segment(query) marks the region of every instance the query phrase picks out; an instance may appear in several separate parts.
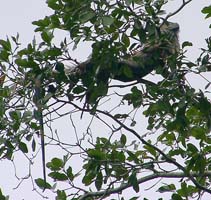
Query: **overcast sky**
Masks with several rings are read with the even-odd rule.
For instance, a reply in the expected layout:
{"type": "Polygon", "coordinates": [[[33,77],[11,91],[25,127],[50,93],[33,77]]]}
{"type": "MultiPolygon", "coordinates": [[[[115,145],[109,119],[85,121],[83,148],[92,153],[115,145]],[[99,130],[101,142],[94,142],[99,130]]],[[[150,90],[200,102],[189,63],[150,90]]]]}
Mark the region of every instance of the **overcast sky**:
{"type": "MultiPolygon", "coordinates": [[[[20,39],[21,43],[26,44],[31,41],[34,35],[33,31],[35,27],[30,23],[33,21],[42,18],[47,15],[51,12],[47,7],[44,0],[8,0],[4,1],[1,1],[0,12],[0,38],[5,39],[7,35],[9,36],[17,34],[17,31],[20,35],[20,39]]],[[[191,41],[194,45],[191,52],[188,54],[191,59],[196,59],[199,52],[199,49],[205,45],[204,38],[210,37],[210,29],[207,27],[211,24],[211,20],[204,20],[204,16],[200,12],[203,7],[210,4],[210,0],[193,0],[186,8],[172,19],[174,21],[179,23],[181,28],[180,35],[180,41],[191,41]]],[[[0,186],[5,194],[9,194],[11,196],[10,200],[17,200],[26,199],[35,200],[40,199],[38,195],[31,191],[31,186],[24,183],[20,190],[12,190],[13,186],[14,188],[18,182],[14,177],[14,172],[12,164],[7,161],[5,165],[5,160],[0,162],[0,186]],[[24,193],[20,193],[21,190],[24,193]]],[[[168,10],[174,11],[176,7],[180,5],[180,0],[171,1],[171,6],[168,6],[168,10]]],[[[79,49],[78,59],[84,59],[89,54],[89,50],[85,49],[84,53],[80,54],[84,47],[79,49]]],[[[19,166],[23,165],[22,160],[19,166]]],[[[42,173],[38,173],[42,178],[42,173]]],[[[41,165],[39,170],[41,171],[41,165]]],[[[77,55],[77,51],[75,54],[77,55]]]]}

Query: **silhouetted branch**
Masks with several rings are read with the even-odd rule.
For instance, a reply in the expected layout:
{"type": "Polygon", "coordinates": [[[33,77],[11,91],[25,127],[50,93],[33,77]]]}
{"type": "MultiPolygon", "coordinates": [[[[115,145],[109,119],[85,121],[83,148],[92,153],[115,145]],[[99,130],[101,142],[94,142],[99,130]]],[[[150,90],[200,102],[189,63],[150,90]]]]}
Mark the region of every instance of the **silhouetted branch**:
{"type": "Polygon", "coordinates": [[[182,5],[175,11],[174,12],[167,15],[162,24],[163,24],[171,17],[175,15],[181,11],[186,5],[192,1],[193,0],[189,0],[187,1],[183,0],[182,5]]]}

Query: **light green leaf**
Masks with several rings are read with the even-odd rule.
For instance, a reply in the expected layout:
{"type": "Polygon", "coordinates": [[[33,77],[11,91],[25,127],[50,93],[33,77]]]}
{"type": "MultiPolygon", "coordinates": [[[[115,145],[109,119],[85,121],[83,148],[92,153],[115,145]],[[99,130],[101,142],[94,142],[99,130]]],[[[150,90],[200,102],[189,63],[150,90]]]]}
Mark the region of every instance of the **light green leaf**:
{"type": "Polygon", "coordinates": [[[104,16],[102,19],[102,24],[105,26],[109,26],[113,24],[114,20],[114,18],[110,16],[104,16]]]}
{"type": "Polygon", "coordinates": [[[56,200],[66,200],[67,196],[65,192],[66,191],[61,190],[57,190],[57,195],[56,200]]]}

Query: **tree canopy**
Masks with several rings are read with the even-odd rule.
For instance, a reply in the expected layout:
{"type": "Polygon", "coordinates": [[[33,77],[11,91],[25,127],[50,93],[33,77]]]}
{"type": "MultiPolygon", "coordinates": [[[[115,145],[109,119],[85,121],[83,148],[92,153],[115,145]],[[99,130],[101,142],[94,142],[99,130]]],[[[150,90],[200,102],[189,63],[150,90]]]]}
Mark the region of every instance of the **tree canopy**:
{"type": "MultiPolygon", "coordinates": [[[[38,41],[35,36],[33,41],[23,48],[20,42],[19,35],[0,40],[0,158],[10,160],[15,164],[14,158],[18,153],[24,154],[29,163],[30,169],[27,176],[20,178],[20,186],[27,178],[32,180],[32,189],[38,192],[41,198],[46,198],[46,191],[51,192],[57,200],[128,199],[147,199],[144,189],[153,191],[153,199],[166,199],[162,195],[167,192],[166,198],[176,200],[191,199],[199,199],[206,195],[211,195],[210,183],[211,167],[211,137],[210,133],[211,121],[211,104],[209,99],[210,81],[203,76],[210,71],[211,38],[205,38],[207,46],[202,49],[196,61],[192,61],[186,55],[190,51],[191,41],[184,42],[172,52],[173,42],[172,35],[167,31],[162,31],[162,26],[171,22],[175,16],[181,12],[183,8],[191,4],[192,0],[181,0],[174,12],[168,13],[163,8],[170,2],[163,0],[47,0],[47,6],[53,10],[52,14],[36,21],[32,22],[36,27],[35,32],[42,37],[38,41]],[[92,50],[90,58],[84,62],[80,62],[71,54],[84,42],[89,42],[92,50]],[[188,80],[188,76],[195,74],[205,79],[206,84],[199,90],[193,87],[188,80]],[[38,154],[42,154],[42,164],[40,177],[34,177],[31,167],[38,162],[36,158],[38,154]],[[55,41],[56,34],[62,32],[67,33],[65,38],[61,38],[59,43],[55,41]],[[135,74],[131,59],[139,73],[135,74]],[[58,152],[57,156],[53,155],[51,151],[58,152]],[[135,76],[141,74],[140,79],[135,76]]],[[[207,6],[201,11],[207,19],[211,17],[211,6],[207,6]]],[[[1,191],[0,196],[2,200],[10,198],[1,191]]]]}

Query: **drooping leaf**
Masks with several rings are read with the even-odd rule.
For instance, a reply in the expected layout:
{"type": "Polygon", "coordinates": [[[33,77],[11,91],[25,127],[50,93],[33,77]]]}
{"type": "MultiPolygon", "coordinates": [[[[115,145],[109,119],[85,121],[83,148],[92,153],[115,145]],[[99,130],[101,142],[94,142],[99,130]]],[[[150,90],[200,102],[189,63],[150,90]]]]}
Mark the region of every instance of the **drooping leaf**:
{"type": "Polygon", "coordinates": [[[101,189],[103,182],[103,176],[101,172],[99,172],[96,178],[95,182],[95,186],[98,191],[101,189]]]}
{"type": "Polygon", "coordinates": [[[82,180],[82,181],[86,186],[90,185],[93,181],[93,180],[96,176],[96,173],[94,171],[90,171],[86,174],[85,175],[82,180]]]}
{"type": "Polygon", "coordinates": [[[68,178],[72,181],[74,178],[74,176],[72,172],[72,168],[69,166],[67,170],[67,174],[68,178]]]}
{"type": "Polygon", "coordinates": [[[126,47],[129,47],[130,45],[130,41],[129,37],[125,34],[123,34],[122,37],[122,41],[126,47]]]}
{"type": "Polygon", "coordinates": [[[122,133],[120,140],[121,143],[124,147],[127,141],[127,139],[125,135],[123,134],[122,133]]]}
{"type": "Polygon", "coordinates": [[[139,192],[139,186],[138,181],[136,175],[136,174],[134,171],[130,176],[128,180],[128,182],[132,185],[133,189],[137,192],[139,192]]]}
{"type": "Polygon", "coordinates": [[[40,189],[51,189],[51,185],[49,183],[45,182],[46,181],[40,178],[37,179],[35,179],[35,182],[40,189]]]}
{"type": "Polygon", "coordinates": [[[41,34],[41,36],[43,40],[44,41],[48,44],[50,44],[52,39],[53,39],[53,35],[52,32],[44,30],[43,30],[41,34]]]}
{"type": "Polygon", "coordinates": [[[22,142],[20,142],[18,146],[20,150],[24,153],[28,153],[28,149],[26,144],[22,142]]]}
{"type": "Polygon", "coordinates": [[[32,143],[31,147],[32,145],[32,151],[35,152],[36,148],[36,142],[34,138],[33,137],[32,143]]]}

